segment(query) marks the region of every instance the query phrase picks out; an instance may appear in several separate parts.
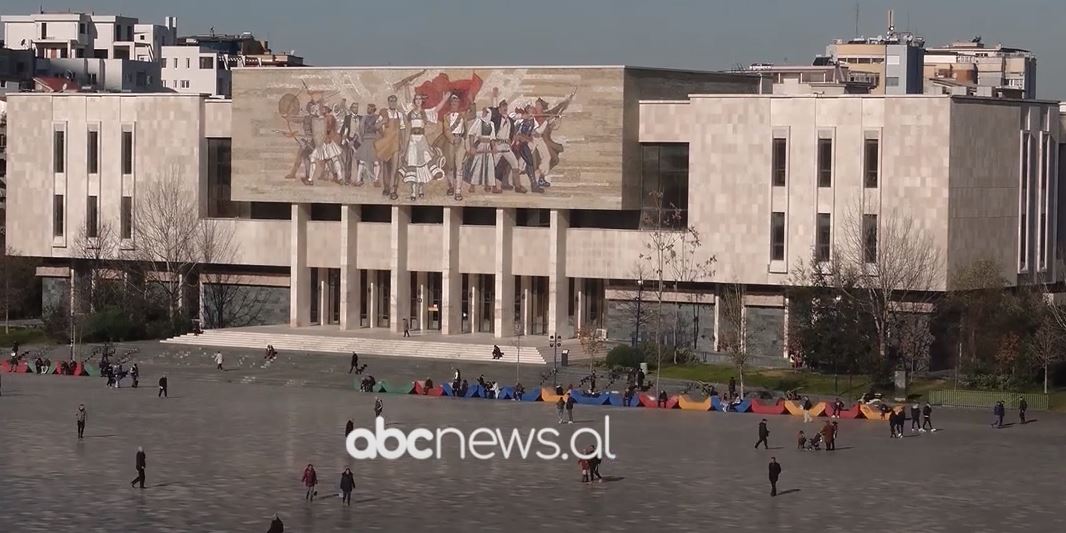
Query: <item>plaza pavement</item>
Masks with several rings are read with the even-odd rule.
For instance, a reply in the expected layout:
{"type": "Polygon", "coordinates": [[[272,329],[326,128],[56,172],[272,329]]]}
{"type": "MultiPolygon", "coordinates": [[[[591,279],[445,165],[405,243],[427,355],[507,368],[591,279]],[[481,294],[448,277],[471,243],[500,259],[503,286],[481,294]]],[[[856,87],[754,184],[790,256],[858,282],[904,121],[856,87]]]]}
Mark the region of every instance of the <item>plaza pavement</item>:
{"type": "MultiPolygon", "coordinates": [[[[4,374],[0,419],[0,532],[123,531],[266,531],[273,512],[280,512],[288,531],[538,531],[576,529],[602,531],[913,531],[945,532],[1066,530],[1062,508],[1065,417],[1031,412],[1036,423],[994,430],[985,412],[938,409],[933,417],[941,432],[890,440],[884,423],[842,420],[837,453],[795,451],[795,432],[819,427],[788,416],[769,417],[771,451],[753,450],[758,415],[577,406],[574,426],[557,426],[551,404],[382,395],[389,426],[407,430],[417,427],[559,428],[564,438],[580,427],[603,428],[605,414],[611,416],[611,447],[618,459],[605,462],[601,472],[614,481],[582,485],[575,461],[461,460],[451,453],[443,460],[354,461],[344,453],[343,425],[350,417],[360,426],[371,425],[373,395],[351,391],[344,357],[306,359],[299,353],[266,368],[249,353],[237,371],[216,373],[208,353],[152,351],[147,344],[140,354],[143,388],[106,389],[102,379],[4,374]],[[357,484],[351,509],[341,508],[335,489],[344,465],[352,465],[357,484]],[[319,500],[305,504],[299,478],[306,463],[315,463],[321,482],[319,500]],[[137,445],[147,451],[147,490],[129,488],[137,445]],[[775,454],[784,468],[778,498],[769,498],[765,462],[775,454]],[[89,413],[85,440],[76,441],[74,410],[83,401],[89,413]],[[164,370],[171,378],[171,398],[156,399],[155,379],[164,370]]],[[[409,373],[437,375],[448,368],[422,367],[409,373]]],[[[383,374],[402,372],[372,358],[383,374]]],[[[229,355],[226,366],[239,366],[240,355],[229,355]]]]}

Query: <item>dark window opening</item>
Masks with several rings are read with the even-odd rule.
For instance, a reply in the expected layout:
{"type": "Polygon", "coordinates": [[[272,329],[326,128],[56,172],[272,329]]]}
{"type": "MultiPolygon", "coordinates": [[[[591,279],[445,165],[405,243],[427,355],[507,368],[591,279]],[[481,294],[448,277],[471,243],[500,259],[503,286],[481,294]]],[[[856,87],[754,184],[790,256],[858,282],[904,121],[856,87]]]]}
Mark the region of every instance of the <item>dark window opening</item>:
{"type": "Polygon", "coordinates": [[[642,228],[642,218],[641,211],[632,210],[620,211],[609,211],[595,210],[573,209],[570,213],[570,227],[577,228],[615,229],[632,230],[638,230],[642,228]]]}
{"type": "Polygon", "coordinates": [[[444,214],[444,208],[439,206],[412,206],[411,211],[411,223],[420,224],[443,224],[444,214]]]}
{"type": "Polygon", "coordinates": [[[362,213],[361,222],[385,223],[391,223],[392,215],[391,207],[387,205],[363,205],[361,209],[362,213]]]}
{"type": "MultiPolygon", "coordinates": [[[[231,167],[232,153],[231,138],[207,138],[208,158],[208,217],[219,217],[226,218],[237,217],[239,213],[237,202],[231,201],[231,167]]],[[[129,132],[123,132],[125,145],[125,134],[129,132]]]]}
{"type": "Polygon", "coordinates": [[[214,69],[214,57],[199,57],[199,69],[214,69]]]}
{"type": "Polygon", "coordinates": [[[788,149],[787,140],[783,138],[774,138],[772,146],[772,185],[776,187],[782,187],[786,185],[787,175],[787,151],[788,149]]]}
{"type": "Polygon", "coordinates": [[[120,226],[120,239],[132,239],[132,223],[133,219],[132,210],[132,197],[128,196],[122,196],[121,201],[120,226]]]}
{"type": "Polygon", "coordinates": [[[526,208],[518,208],[516,211],[516,226],[527,227],[550,227],[550,209],[526,208]]]}
{"type": "Polygon", "coordinates": [[[878,250],[878,218],[876,214],[864,214],[862,221],[863,247],[863,259],[865,263],[871,264],[876,263],[878,250]]]}
{"type": "Polygon", "coordinates": [[[133,174],[133,131],[122,131],[122,144],[121,148],[122,152],[122,174],[133,174]]]}
{"type": "Polygon", "coordinates": [[[61,130],[54,131],[53,154],[53,169],[55,173],[61,173],[65,172],[65,132],[61,130]]]}
{"type": "Polygon", "coordinates": [[[866,139],[864,143],[864,184],[865,188],[877,188],[879,185],[879,139],[866,139]]]}
{"type": "Polygon", "coordinates": [[[315,221],[341,221],[341,208],[340,204],[334,204],[312,203],[310,211],[310,220],[315,221]]]}
{"type": "Polygon", "coordinates": [[[775,212],[771,214],[771,261],[780,261],[784,260],[785,254],[785,214],[782,212],[775,212]]]}
{"type": "Polygon", "coordinates": [[[832,187],[832,139],[818,139],[818,187],[832,187]]]}
{"type": "Polygon", "coordinates": [[[495,209],[483,207],[464,207],[462,214],[462,225],[489,225],[494,226],[496,223],[496,214],[495,209]]]}
{"type": "Polygon", "coordinates": [[[642,143],[641,204],[641,214],[640,227],[649,228],[682,228],[687,226],[688,193],[689,185],[689,145],[685,143],[642,143]]]}
{"type": "Polygon", "coordinates": [[[87,170],[89,174],[97,174],[99,170],[98,162],[99,163],[99,131],[89,131],[87,141],[87,170]]]}
{"type": "Polygon", "coordinates": [[[53,235],[56,237],[62,237],[64,233],[65,216],[64,209],[64,196],[61,194],[55,194],[53,201],[53,235]]]}
{"type": "Polygon", "coordinates": [[[86,236],[89,238],[98,238],[99,234],[99,224],[98,209],[99,205],[97,196],[91,196],[93,195],[87,197],[86,212],[86,236]]]}
{"type": "Polygon", "coordinates": [[[831,249],[831,218],[830,214],[822,213],[818,213],[816,219],[816,234],[815,257],[816,261],[822,262],[826,262],[830,261],[831,249]]]}
{"type": "Polygon", "coordinates": [[[275,202],[250,202],[250,219],[267,220],[291,220],[291,204],[275,202]]]}

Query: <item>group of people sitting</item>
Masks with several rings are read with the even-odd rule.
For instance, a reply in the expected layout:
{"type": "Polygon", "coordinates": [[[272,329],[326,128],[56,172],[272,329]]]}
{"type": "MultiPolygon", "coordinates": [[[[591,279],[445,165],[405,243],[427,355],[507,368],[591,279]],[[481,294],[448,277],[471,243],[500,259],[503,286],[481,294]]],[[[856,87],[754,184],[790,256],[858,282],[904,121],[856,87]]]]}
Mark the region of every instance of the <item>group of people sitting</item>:
{"type": "Polygon", "coordinates": [[[837,421],[826,421],[825,425],[809,439],[803,430],[799,431],[797,441],[797,449],[803,450],[814,451],[821,450],[823,445],[827,451],[835,450],[835,440],[840,428],[837,421]]]}
{"type": "Polygon", "coordinates": [[[365,392],[373,392],[374,388],[376,384],[376,379],[372,375],[368,375],[363,377],[360,383],[360,391],[365,392]]]}
{"type": "Polygon", "coordinates": [[[272,362],[277,358],[278,354],[277,350],[271,345],[267,345],[264,357],[264,361],[268,362],[272,362]]]}

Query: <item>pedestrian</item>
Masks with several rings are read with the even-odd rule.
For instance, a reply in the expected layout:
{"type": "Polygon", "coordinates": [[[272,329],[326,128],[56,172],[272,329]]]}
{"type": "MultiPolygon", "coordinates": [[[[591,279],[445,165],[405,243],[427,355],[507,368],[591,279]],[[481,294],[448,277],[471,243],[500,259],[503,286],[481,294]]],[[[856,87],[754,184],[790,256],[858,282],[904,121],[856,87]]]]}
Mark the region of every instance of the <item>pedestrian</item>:
{"type": "Polygon", "coordinates": [[[130,375],[132,379],[132,387],[137,389],[139,382],[139,370],[138,366],[135,362],[130,369],[130,375]]]}
{"type": "Polygon", "coordinates": [[[345,432],[344,434],[346,438],[354,429],[354,425],[353,421],[349,419],[346,424],[345,428],[345,432]]]}
{"type": "Polygon", "coordinates": [[[814,407],[809,397],[804,396],[804,401],[802,405],[803,413],[804,423],[808,423],[812,421],[811,410],[814,407]]]}
{"type": "Polygon", "coordinates": [[[1024,425],[1027,423],[1026,417],[1026,413],[1028,406],[1027,402],[1024,397],[1019,397],[1019,401],[1018,406],[1020,423],[1024,425]]]}
{"type": "Polygon", "coordinates": [[[277,513],[275,513],[267,533],[284,533],[284,525],[282,521],[277,513]]]}
{"type": "Polygon", "coordinates": [[[375,397],[374,410],[375,418],[381,417],[383,412],[383,404],[379,397],[375,397]]]}
{"type": "Polygon", "coordinates": [[[910,408],[911,416],[911,428],[910,428],[912,432],[919,431],[921,428],[921,423],[920,419],[921,411],[919,404],[915,401],[910,408]]]}
{"type": "Polygon", "coordinates": [[[797,449],[801,450],[805,449],[807,443],[807,439],[804,431],[800,430],[797,437],[797,449]]]}
{"type": "Polygon", "coordinates": [[[146,471],[146,456],[143,447],[138,447],[138,450],[136,454],[136,469],[138,474],[137,477],[132,480],[130,484],[132,487],[139,483],[141,489],[145,489],[146,471]]]}
{"type": "Polygon", "coordinates": [[[579,457],[578,462],[582,477],[582,482],[586,483],[590,481],[590,463],[589,459],[579,457]]]}
{"type": "Polygon", "coordinates": [[[835,433],[833,426],[831,422],[827,420],[823,426],[820,432],[826,445],[826,451],[831,451],[835,449],[834,441],[835,433]]]}
{"type": "Polygon", "coordinates": [[[158,382],[159,390],[157,397],[161,397],[166,398],[168,397],[168,382],[167,377],[164,375],[159,378],[158,382]]]}
{"type": "Polygon", "coordinates": [[[666,408],[668,404],[668,396],[665,390],[660,390],[660,392],[657,401],[657,406],[661,408],[666,408]]]}
{"type": "Polygon", "coordinates": [[[350,368],[348,372],[350,375],[354,371],[358,372],[358,356],[356,352],[353,352],[351,358],[350,368]]]}
{"type": "Polygon", "coordinates": [[[897,414],[895,410],[889,410],[888,415],[888,419],[890,427],[890,438],[897,438],[896,430],[897,424],[897,414]]]}
{"type": "Polygon", "coordinates": [[[767,427],[767,421],[764,417],[761,421],[758,426],[758,439],[754,447],[757,448],[760,444],[764,445],[764,449],[768,449],[768,441],[769,431],[767,427]]]}
{"type": "Polygon", "coordinates": [[[769,480],[771,484],[771,497],[775,497],[777,494],[777,485],[782,469],[779,463],[777,462],[775,457],[771,457],[768,467],[769,480]]]}
{"type": "Polygon", "coordinates": [[[409,320],[405,318],[404,320],[403,318],[403,337],[410,337],[409,328],[409,320]]]}
{"type": "Polygon", "coordinates": [[[642,392],[646,390],[644,387],[644,382],[646,377],[645,373],[642,368],[638,370],[636,378],[637,380],[637,385],[638,389],[642,392]]]}
{"type": "Polygon", "coordinates": [[[215,360],[216,366],[218,371],[223,371],[223,356],[221,351],[220,350],[216,352],[215,356],[215,360]]]}
{"type": "Polygon", "coordinates": [[[84,404],[80,404],[76,413],[76,422],[78,439],[82,439],[86,422],[86,410],[84,404]]]}
{"type": "Polygon", "coordinates": [[[844,407],[844,402],[838,397],[833,404],[833,410],[831,418],[840,418],[841,413],[844,407]]]}
{"type": "Polygon", "coordinates": [[[931,417],[932,409],[930,404],[927,400],[924,405],[922,411],[923,422],[922,423],[922,427],[920,431],[923,432],[927,430],[932,431],[936,431],[931,422],[931,417]]]}
{"type": "Polygon", "coordinates": [[[316,485],[317,487],[317,475],[312,464],[308,464],[305,468],[302,478],[302,482],[306,488],[305,501],[312,501],[317,494],[316,485]]]}
{"type": "Polygon", "coordinates": [[[563,396],[559,396],[556,402],[556,407],[558,419],[558,423],[561,424],[564,422],[564,411],[566,403],[563,396]]]}
{"type": "Polygon", "coordinates": [[[566,403],[565,405],[567,414],[568,424],[574,424],[573,413],[573,409],[576,402],[571,391],[566,394],[566,403]]]}
{"type": "Polygon", "coordinates": [[[997,401],[993,408],[994,419],[993,426],[999,428],[1003,428],[1003,420],[1005,413],[1005,407],[1002,401],[997,401]]]}
{"type": "Polygon", "coordinates": [[[349,467],[347,467],[341,475],[340,486],[342,494],[342,504],[347,504],[350,508],[351,502],[351,493],[354,488],[354,477],[349,467]]]}
{"type": "Polygon", "coordinates": [[[596,481],[602,482],[603,479],[599,472],[599,467],[602,461],[602,459],[595,445],[590,445],[590,446],[585,453],[593,455],[589,459],[589,482],[596,481]]]}

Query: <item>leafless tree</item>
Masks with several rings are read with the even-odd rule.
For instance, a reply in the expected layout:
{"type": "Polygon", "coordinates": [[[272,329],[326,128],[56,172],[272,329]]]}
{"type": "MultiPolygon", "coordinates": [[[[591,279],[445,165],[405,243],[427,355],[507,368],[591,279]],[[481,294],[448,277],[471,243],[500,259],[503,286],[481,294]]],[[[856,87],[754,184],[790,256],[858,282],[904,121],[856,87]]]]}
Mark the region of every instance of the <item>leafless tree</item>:
{"type": "MultiPolygon", "coordinates": [[[[714,266],[717,258],[713,255],[705,257],[701,256],[702,240],[699,232],[693,227],[686,227],[676,233],[673,247],[670,251],[667,264],[670,269],[675,294],[681,294],[682,285],[690,285],[703,280],[708,280],[714,276],[714,266]]],[[[689,303],[692,314],[692,320],[681,320],[680,305],[675,306],[675,319],[674,323],[675,337],[675,347],[678,343],[678,330],[686,326],[696,328],[699,309],[699,304],[705,296],[702,292],[689,287],[685,299],[689,303]]],[[[699,331],[692,331],[692,349],[697,349],[699,331]]],[[[674,350],[674,362],[676,365],[678,350],[674,350]]]]}
{"type": "Polygon", "coordinates": [[[1028,340],[1027,350],[1036,366],[1043,371],[1043,386],[1044,394],[1048,394],[1049,368],[1063,359],[1062,353],[1064,336],[1063,312],[1059,307],[1049,303],[1048,308],[1041,320],[1037,329],[1028,340]]]}
{"type": "Polygon", "coordinates": [[[89,228],[88,223],[83,224],[74,240],[72,250],[72,265],[75,270],[85,272],[85,283],[75,284],[75,300],[84,303],[90,311],[97,309],[105,298],[105,285],[120,274],[121,265],[116,260],[118,253],[118,235],[107,221],[100,220],[95,228],[89,228]]]}
{"type": "Polygon", "coordinates": [[[596,329],[588,327],[583,327],[578,330],[577,334],[582,350],[588,359],[589,363],[589,371],[592,372],[595,360],[603,350],[605,344],[605,340],[596,329]]]}
{"type": "Polygon", "coordinates": [[[10,248],[4,248],[0,260],[0,277],[4,281],[0,287],[0,305],[3,309],[5,333],[9,332],[11,314],[17,315],[24,310],[26,301],[34,286],[36,271],[37,261],[32,258],[20,256],[16,251],[10,248]]]}
{"type": "Polygon", "coordinates": [[[719,319],[722,326],[719,341],[737,370],[740,378],[740,396],[744,396],[744,372],[750,359],[750,347],[753,333],[748,323],[744,303],[744,290],[741,284],[736,283],[724,286],[719,297],[719,319]]]}
{"type": "Polygon", "coordinates": [[[640,334],[642,330],[646,336],[650,331],[652,314],[649,310],[646,293],[650,285],[644,286],[648,283],[649,273],[647,262],[642,259],[635,262],[631,275],[636,281],[636,288],[631,289],[627,288],[618,292],[618,312],[622,320],[631,331],[631,344],[635,347],[640,341],[640,334]]]}
{"type": "Polygon", "coordinates": [[[199,278],[203,286],[203,299],[201,303],[207,324],[214,328],[236,327],[254,324],[259,320],[266,296],[261,286],[243,283],[243,277],[226,267],[239,262],[239,247],[234,238],[232,227],[227,222],[213,219],[205,219],[200,222],[197,243],[199,253],[199,278]]]}

